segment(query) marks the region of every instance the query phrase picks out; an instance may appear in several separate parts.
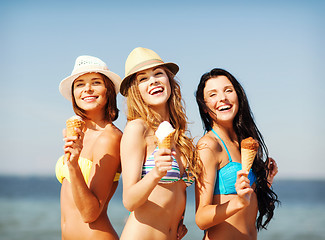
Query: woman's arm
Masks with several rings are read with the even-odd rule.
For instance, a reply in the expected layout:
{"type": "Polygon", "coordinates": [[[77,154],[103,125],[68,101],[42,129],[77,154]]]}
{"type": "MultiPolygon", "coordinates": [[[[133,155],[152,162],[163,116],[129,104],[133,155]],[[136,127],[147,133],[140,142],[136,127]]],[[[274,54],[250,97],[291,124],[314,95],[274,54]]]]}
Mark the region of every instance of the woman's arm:
{"type": "Polygon", "coordinates": [[[73,197],[76,205],[81,214],[83,221],[89,223],[95,221],[101,213],[106,202],[112,186],[115,175],[120,164],[120,142],[122,134],[118,129],[112,128],[104,131],[98,138],[94,144],[93,153],[93,163],[89,178],[88,187],[84,180],[79,166],[70,166],[69,169],[73,197]]]}
{"type": "Polygon", "coordinates": [[[186,226],[184,224],[184,213],[186,212],[184,212],[180,221],[178,225],[177,234],[177,240],[180,240],[181,239],[187,234],[188,230],[186,226]]]}
{"type": "Polygon", "coordinates": [[[237,195],[229,201],[225,203],[216,205],[213,204],[213,198],[217,167],[218,163],[219,163],[218,158],[219,153],[218,153],[212,149],[218,149],[212,145],[215,144],[208,139],[204,139],[199,141],[198,146],[198,153],[201,160],[203,164],[203,176],[201,180],[196,182],[196,205],[197,209],[196,214],[196,223],[201,230],[207,229],[222,222],[242,209],[248,204],[242,199],[246,194],[253,191],[250,187],[248,178],[243,177],[237,178],[236,187],[237,192],[240,192],[241,196],[237,195]],[[248,187],[251,189],[250,190],[244,189],[248,187]]]}
{"type": "Polygon", "coordinates": [[[167,172],[167,170],[171,169],[171,151],[168,149],[162,149],[157,151],[155,155],[155,166],[145,177],[141,179],[142,168],[144,160],[146,156],[146,149],[147,145],[145,140],[147,128],[143,120],[137,119],[128,123],[125,128],[121,143],[121,158],[122,164],[123,186],[123,202],[125,207],[131,212],[145,203],[152,191],[157,185],[159,181],[167,172]]]}

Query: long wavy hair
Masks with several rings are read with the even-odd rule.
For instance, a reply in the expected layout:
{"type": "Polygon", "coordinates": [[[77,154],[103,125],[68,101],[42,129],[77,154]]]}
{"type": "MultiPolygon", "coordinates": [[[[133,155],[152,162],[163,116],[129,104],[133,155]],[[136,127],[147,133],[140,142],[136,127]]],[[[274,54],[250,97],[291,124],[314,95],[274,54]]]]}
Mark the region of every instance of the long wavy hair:
{"type": "MultiPolygon", "coordinates": [[[[161,68],[163,68],[168,76],[171,88],[171,94],[168,100],[168,108],[170,117],[170,121],[171,125],[175,128],[175,134],[174,139],[177,147],[180,151],[182,156],[186,159],[189,169],[195,178],[198,178],[200,176],[202,167],[200,163],[195,156],[195,147],[192,139],[186,135],[189,134],[187,127],[187,118],[185,112],[184,104],[182,98],[179,84],[175,78],[174,74],[166,67],[162,66],[161,68]]],[[[130,87],[128,88],[127,99],[127,120],[131,121],[135,119],[143,119],[147,123],[149,127],[155,130],[157,129],[162,120],[160,115],[144,102],[139,90],[137,81],[135,79],[135,73],[130,80],[130,87]]]]}
{"type": "Polygon", "coordinates": [[[239,108],[233,122],[233,127],[238,139],[239,145],[244,138],[251,137],[255,139],[259,142],[259,148],[253,163],[252,170],[256,176],[257,180],[255,191],[258,201],[258,206],[259,214],[256,221],[257,230],[264,228],[265,229],[274,215],[275,203],[279,203],[277,194],[268,186],[267,177],[269,173],[267,166],[268,162],[268,150],[261,134],[254,121],[253,115],[249,106],[248,100],[244,90],[234,76],[225,70],[218,68],[214,68],[209,72],[202,75],[196,93],[196,100],[198,105],[201,118],[205,131],[210,131],[213,125],[213,119],[211,116],[216,115],[213,111],[207,107],[204,98],[204,89],[207,81],[212,78],[220,76],[226,76],[232,84],[236,92],[238,98],[239,108]],[[264,216],[266,218],[264,222],[263,221],[264,216]]]}
{"type": "MultiPolygon", "coordinates": [[[[107,121],[112,122],[114,121],[118,118],[119,110],[117,106],[116,96],[117,96],[113,82],[105,75],[100,73],[102,75],[106,89],[107,89],[106,93],[106,97],[107,101],[104,108],[104,119],[109,120],[107,121]]],[[[84,119],[88,119],[86,111],[79,107],[76,103],[74,95],[74,84],[72,84],[72,88],[71,89],[72,93],[72,97],[73,109],[76,114],[84,119]]]]}

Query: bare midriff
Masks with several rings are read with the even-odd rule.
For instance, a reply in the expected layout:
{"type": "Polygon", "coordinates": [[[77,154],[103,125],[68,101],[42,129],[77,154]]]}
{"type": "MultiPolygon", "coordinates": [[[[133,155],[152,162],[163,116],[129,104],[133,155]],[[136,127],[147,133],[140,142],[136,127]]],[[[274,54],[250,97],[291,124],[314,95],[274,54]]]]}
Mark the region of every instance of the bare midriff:
{"type": "MultiPolygon", "coordinates": [[[[251,197],[251,201],[249,206],[242,210],[241,210],[221,223],[214,226],[208,229],[207,228],[205,239],[230,239],[253,240],[257,240],[257,231],[255,225],[256,218],[258,210],[257,207],[257,198],[254,192],[251,197]]],[[[213,204],[220,204],[228,202],[231,199],[237,195],[232,194],[230,195],[214,195],[213,200],[213,204]]]]}
{"type": "MultiPolygon", "coordinates": [[[[128,221],[124,228],[123,233],[127,236],[134,236],[133,239],[140,239],[144,240],[148,239],[163,240],[172,240],[177,238],[177,228],[185,209],[186,201],[186,184],[181,180],[173,183],[163,184],[158,184],[150,194],[147,201],[140,207],[130,214],[128,221]]],[[[123,240],[123,234],[121,238],[123,240]]]]}

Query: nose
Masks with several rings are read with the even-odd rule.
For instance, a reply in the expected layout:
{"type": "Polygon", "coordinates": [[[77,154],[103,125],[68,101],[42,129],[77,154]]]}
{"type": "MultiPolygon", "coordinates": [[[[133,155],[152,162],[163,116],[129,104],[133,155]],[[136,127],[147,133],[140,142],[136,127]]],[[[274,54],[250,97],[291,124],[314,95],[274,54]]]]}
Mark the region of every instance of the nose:
{"type": "Polygon", "coordinates": [[[220,98],[217,100],[222,101],[223,101],[227,99],[227,97],[225,93],[223,92],[222,92],[218,94],[218,98],[220,98]]]}
{"type": "Polygon", "coordinates": [[[87,92],[92,91],[92,87],[90,83],[86,83],[85,88],[86,93],[87,92]]]}
{"type": "Polygon", "coordinates": [[[155,76],[151,76],[150,79],[150,85],[156,85],[160,82],[159,81],[155,76]]]}

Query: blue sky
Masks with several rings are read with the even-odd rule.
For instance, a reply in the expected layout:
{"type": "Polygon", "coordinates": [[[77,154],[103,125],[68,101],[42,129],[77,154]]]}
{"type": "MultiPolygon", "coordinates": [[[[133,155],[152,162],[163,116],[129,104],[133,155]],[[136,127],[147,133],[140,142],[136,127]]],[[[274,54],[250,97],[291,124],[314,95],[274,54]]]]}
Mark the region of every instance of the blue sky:
{"type": "MultiPolygon", "coordinates": [[[[258,126],[264,137],[270,153],[277,160],[279,167],[279,178],[325,178],[324,136],[325,132],[324,122],[325,116],[323,93],[325,88],[323,69],[325,69],[325,50],[324,46],[325,32],[325,1],[172,1],[168,0],[161,4],[149,1],[113,1],[25,1],[6,1],[0,2],[1,55],[0,60],[2,94],[3,100],[0,104],[2,114],[0,127],[1,135],[1,160],[0,174],[31,175],[53,175],[56,161],[63,151],[62,131],[66,119],[74,114],[70,103],[61,96],[58,90],[58,83],[71,73],[76,57],[85,54],[98,57],[105,61],[112,71],[124,78],[124,63],[131,50],[139,46],[153,49],[166,61],[173,61],[181,67],[178,75],[186,105],[190,131],[197,140],[204,133],[195,100],[194,93],[201,75],[215,67],[220,67],[232,72],[245,88],[258,126]]],[[[118,100],[121,113],[116,125],[123,131],[125,124],[125,99],[119,95],[118,100]]]]}

